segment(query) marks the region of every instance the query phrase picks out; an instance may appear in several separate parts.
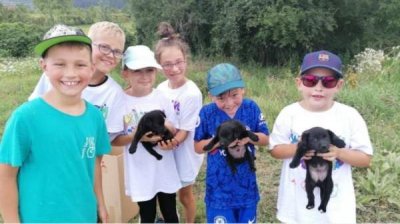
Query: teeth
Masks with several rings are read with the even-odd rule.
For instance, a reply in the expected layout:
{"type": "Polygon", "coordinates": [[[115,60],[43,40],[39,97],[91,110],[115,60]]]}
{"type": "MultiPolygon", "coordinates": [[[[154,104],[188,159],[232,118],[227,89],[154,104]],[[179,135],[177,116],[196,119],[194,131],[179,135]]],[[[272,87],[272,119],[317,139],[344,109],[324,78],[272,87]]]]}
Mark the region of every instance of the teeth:
{"type": "Polygon", "coordinates": [[[76,85],[79,83],[76,81],[63,81],[63,85],[64,84],[68,86],[71,86],[76,85]]]}

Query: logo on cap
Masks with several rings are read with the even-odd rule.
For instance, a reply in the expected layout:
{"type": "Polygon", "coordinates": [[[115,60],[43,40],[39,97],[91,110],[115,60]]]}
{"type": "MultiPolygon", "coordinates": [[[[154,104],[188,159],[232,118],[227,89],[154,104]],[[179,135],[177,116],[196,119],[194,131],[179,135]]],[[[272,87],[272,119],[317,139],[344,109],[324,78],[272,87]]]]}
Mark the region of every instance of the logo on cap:
{"type": "Polygon", "coordinates": [[[329,55],[324,53],[322,53],[318,55],[318,60],[321,61],[329,61],[329,55]]]}

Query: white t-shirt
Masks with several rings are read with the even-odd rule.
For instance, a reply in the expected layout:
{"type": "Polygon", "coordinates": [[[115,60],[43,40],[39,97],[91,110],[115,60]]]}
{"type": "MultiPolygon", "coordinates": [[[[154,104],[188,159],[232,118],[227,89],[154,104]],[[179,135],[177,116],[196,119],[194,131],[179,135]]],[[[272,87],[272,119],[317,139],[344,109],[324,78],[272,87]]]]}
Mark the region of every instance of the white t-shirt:
{"type": "MultiPolygon", "coordinates": [[[[306,171],[304,166],[302,165],[294,169],[288,168],[292,158],[283,160],[279,189],[277,207],[277,217],[281,222],[288,223],[356,223],[356,205],[354,188],[353,184],[351,166],[338,160],[334,164],[332,175],[334,188],[327,206],[327,213],[321,213],[317,210],[320,204],[319,187],[314,188],[315,202],[315,208],[308,210],[306,207],[308,201],[305,189],[305,183],[306,171]]],[[[337,102],[336,101],[330,110],[323,112],[310,112],[301,107],[299,103],[294,103],[285,107],[280,113],[276,119],[270,138],[270,148],[280,144],[289,144],[298,142],[303,132],[308,129],[317,126],[329,129],[333,132],[346,143],[346,148],[361,150],[367,154],[372,156],[373,151],[366,124],[360,114],[352,107],[337,102]]]]}
{"type": "MultiPolygon", "coordinates": [[[[175,193],[181,188],[181,184],[178,173],[175,161],[173,150],[163,150],[156,146],[154,147],[155,151],[163,156],[162,160],[158,160],[145,149],[139,142],[137,150],[133,155],[129,153],[130,144],[126,145],[124,151],[125,189],[126,193],[134,202],[147,201],[153,198],[158,192],[171,193],[175,193]]],[[[159,91],[154,89],[151,94],[143,97],[135,97],[125,94],[125,105],[123,122],[118,123],[124,127],[124,133],[132,133],[135,129],[141,117],[147,112],[158,109],[164,111],[168,120],[175,126],[176,122],[174,119],[173,110],[169,100],[159,91]]]]}
{"type": "MultiPolygon", "coordinates": [[[[111,120],[115,120],[122,121],[122,114],[121,112],[123,91],[120,85],[116,81],[111,78],[111,76],[107,76],[107,80],[103,83],[99,85],[93,86],[89,86],[84,89],[82,93],[82,98],[94,105],[101,110],[106,121],[107,129],[109,133],[117,133],[122,131],[121,127],[113,125],[117,122],[111,120]]],[[[42,95],[52,88],[51,84],[48,78],[45,74],[42,74],[34,90],[27,100],[31,100],[42,95]]]]}
{"type": "Polygon", "coordinates": [[[202,96],[201,92],[197,86],[193,81],[189,80],[181,87],[173,89],[168,86],[169,81],[167,80],[158,85],[157,89],[164,93],[173,107],[175,116],[177,121],[177,128],[188,131],[188,136],[184,141],[180,143],[178,147],[174,152],[181,181],[184,182],[194,182],[198,174],[205,155],[196,153],[194,149],[194,132],[199,120],[199,112],[202,106],[202,96]]]}

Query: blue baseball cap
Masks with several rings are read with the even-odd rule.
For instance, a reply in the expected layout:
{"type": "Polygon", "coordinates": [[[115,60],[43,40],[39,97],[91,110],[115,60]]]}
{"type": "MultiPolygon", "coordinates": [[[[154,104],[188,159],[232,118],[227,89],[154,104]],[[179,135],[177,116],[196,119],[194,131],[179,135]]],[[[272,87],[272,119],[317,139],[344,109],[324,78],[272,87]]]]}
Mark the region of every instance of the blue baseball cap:
{"type": "Polygon", "coordinates": [[[207,76],[207,88],[211,95],[217,96],[229,90],[236,88],[244,88],[245,85],[240,72],[234,65],[227,63],[223,63],[215,66],[208,71],[207,76]]]}
{"type": "Polygon", "coordinates": [[[301,75],[302,75],[312,68],[326,68],[331,70],[336,73],[337,77],[343,77],[342,70],[341,71],[342,66],[342,62],[340,58],[336,55],[330,52],[325,50],[321,50],[321,51],[312,52],[305,55],[301,67],[301,75]]]}

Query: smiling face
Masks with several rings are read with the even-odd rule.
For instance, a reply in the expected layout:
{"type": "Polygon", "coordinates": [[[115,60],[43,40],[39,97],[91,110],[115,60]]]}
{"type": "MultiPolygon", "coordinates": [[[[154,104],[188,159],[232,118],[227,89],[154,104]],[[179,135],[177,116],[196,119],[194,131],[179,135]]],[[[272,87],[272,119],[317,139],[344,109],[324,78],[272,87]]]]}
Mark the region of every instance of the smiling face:
{"type": "Polygon", "coordinates": [[[100,51],[99,45],[101,46],[105,46],[109,48],[114,51],[123,52],[124,48],[124,37],[121,35],[115,35],[109,32],[103,32],[103,33],[92,36],[93,46],[93,52],[92,54],[93,62],[96,68],[96,75],[104,75],[108,73],[117,66],[121,59],[114,56],[113,52],[106,54],[100,51]]]}
{"type": "Polygon", "coordinates": [[[73,44],[62,44],[51,47],[48,51],[45,58],[40,59],[40,65],[45,74],[48,76],[49,80],[53,87],[53,91],[59,95],[65,97],[73,97],[79,99],[83,90],[88,84],[94,71],[94,67],[91,61],[91,53],[88,46],[73,44]]]}
{"type": "Polygon", "coordinates": [[[225,92],[217,96],[212,96],[210,95],[212,100],[216,103],[217,107],[223,111],[230,117],[234,117],[235,114],[238,109],[242,103],[244,96],[245,92],[244,88],[236,88],[225,92]]]}
{"type": "Polygon", "coordinates": [[[186,71],[187,69],[186,58],[181,49],[177,46],[171,46],[169,47],[165,47],[160,55],[160,59],[159,63],[160,63],[163,69],[163,72],[166,77],[169,81],[171,83],[169,83],[171,88],[177,88],[183,85],[186,81],[186,71]]]}
{"type": "Polygon", "coordinates": [[[152,67],[148,67],[146,68],[134,70],[128,69],[124,69],[122,72],[123,77],[128,85],[129,87],[126,91],[126,93],[132,96],[138,97],[145,96],[151,93],[153,88],[153,86],[156,80],[156,77],[157,69],[152,67]]]}
{"type": "MultiPolygon", "coordinates": [[[[334,100],[335,95],[339,92],[343,85],[343,79],[339,79],[335,87],[331,88],[327,88],[322,85],[322,80],[319,80],[317,84],[312,87],[308,87],[304,85],[300,77],[296,78],[296,84],[298,89],[302,96],[302,100],[300,101],[300,105],[304,108],[310,111],[316,112],[320,112],[328,110],[333,106],[334,100]]],[[[307,71],[306,73],[321,77],[334,76],[334,72],[328,69],[324,68],[314,68],[307,71]]]]}

